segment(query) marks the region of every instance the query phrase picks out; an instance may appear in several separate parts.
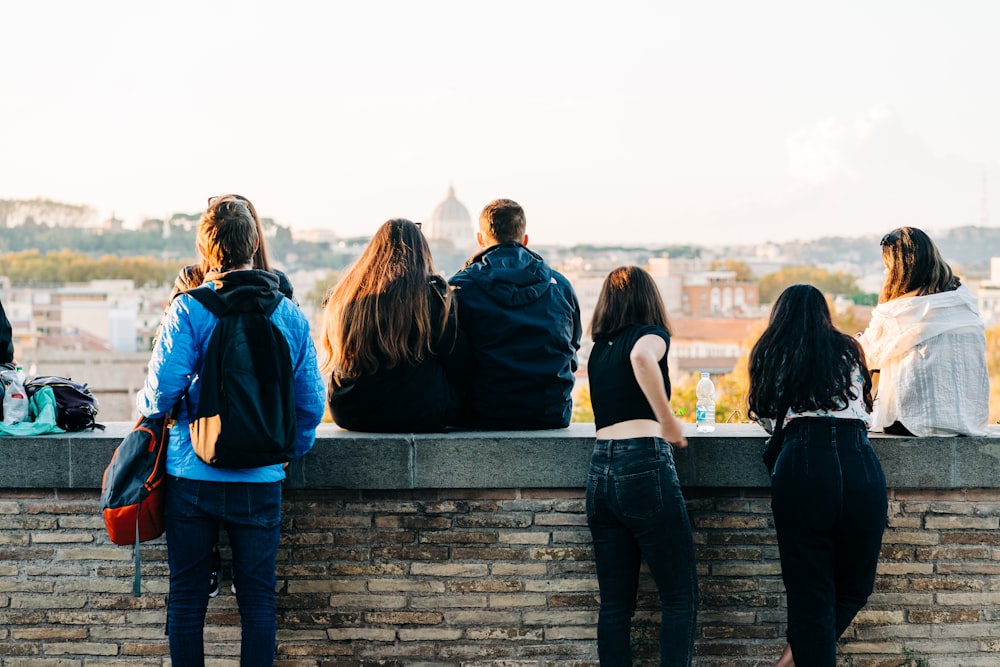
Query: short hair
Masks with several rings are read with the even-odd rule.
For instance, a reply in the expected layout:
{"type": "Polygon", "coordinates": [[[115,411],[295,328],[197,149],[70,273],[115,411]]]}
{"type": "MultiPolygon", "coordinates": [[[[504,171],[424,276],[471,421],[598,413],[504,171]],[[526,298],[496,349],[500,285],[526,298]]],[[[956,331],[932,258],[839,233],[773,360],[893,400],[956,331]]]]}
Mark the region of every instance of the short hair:
{"type": "Polygon", "coordinates": [[[204,262],[207,269],[229,270],[248,264],[252,264],[261,241],[255,216],[252,212],[248,201],[235,195],[212,199],[200,219],[197,231],[197,240],[205,256],[204,262]]]}
{"type": "Polygon", "coordinates": [[[602,286],[590,325],[591,334],[594,339],[609,338],[632,325],[655,325],[671,333],[666,309],[657,286],[649,273],[637,266],[623,266],[615,269],[608,275],[602,286]]]}
{"type": "Polygon", "coordinates": [[[920,296],[955,290],[961,285],[960,279],[954,275],[951,268],[942,258],[936,246],[926,233],[916,227],[900,227],[884,235],[880,242],[883,260],[887,270],[886,278],[879,296],[879,302],[883,303],[913,292],[920,296]]]}
{"type": "Polygon", "coordinates": [[[508,199],[496,199],[485,206],[480,215],[479,221],[480,229],[486,240],[496,243],[501,243],[514,241],[519,242],[523,240],[526,228],[526,218],[523,208],[515,201],[508,199]]]}

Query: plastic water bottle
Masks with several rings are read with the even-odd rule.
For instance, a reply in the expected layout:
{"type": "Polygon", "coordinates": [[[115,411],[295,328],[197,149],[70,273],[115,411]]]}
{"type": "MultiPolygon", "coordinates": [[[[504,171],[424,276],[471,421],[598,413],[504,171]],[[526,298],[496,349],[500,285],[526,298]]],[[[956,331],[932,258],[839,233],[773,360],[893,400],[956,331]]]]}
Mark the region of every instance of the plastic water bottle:
{"type": "Polygon", "coordinates": [[[0,380],[4,384],[3,409],[3,424],[12,425],[29,420],[29,405],[24,385],[26,378],[21,366],[17,366],[15,370],[5,370],[0,373],[0,380]]]}
{"type": "Polygon", "coordinates": [[[709,433],[715,431],[715,388],[708,372],[701,372],[701,378],[696,386],[696,394],[697,398],[696,409],[696,414],[697,432],[702,433],[709,433]]]}

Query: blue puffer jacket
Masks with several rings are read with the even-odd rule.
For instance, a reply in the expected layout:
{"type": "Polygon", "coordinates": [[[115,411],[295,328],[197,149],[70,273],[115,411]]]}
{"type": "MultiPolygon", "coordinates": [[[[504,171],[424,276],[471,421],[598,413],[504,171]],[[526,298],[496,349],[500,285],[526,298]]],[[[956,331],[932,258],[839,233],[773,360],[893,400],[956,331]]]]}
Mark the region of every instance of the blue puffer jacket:
{"type": "MultiPolygon", "coordinates": [[[[171,430],[167,456],[167,474],[183,478],[210,481],[239,482],[275,482],[285,478],[282,464],[244,469],[224,469],[211,467],[200,460],[192,448],[189,427],[191,417],[196,413],[201,389],[199,378],[210,337],[219,320],[194,298],[181,293],[171,304],[162,323],[160,336],[153,349],[144,388],[137,396],[137,407],[142,416],[165,415],[180,401],[177,419],[171,430]]],[[[291,352],[296,402],[297,457],[305,454],[314,444],[316,427],[321,421],[325,407],[325,387],[319,372],[314,345],[310,336],[308,322],[298,307],[286,298],[270,317],[285,335],[291,352]]],[[[217,274],[207,283],[220,290],[233,286],[259,285],[277,289],[277,277],[265,271],[249,270],[217,274]]]]}
{"type": "Polygon", "coordinates": [[[549,429],[569,426],[572,409],[571,397],[581,336],[580,308],[574,290],[565,277],[548,267],[540,256],[515,241],[492,246],[476,255],[449,281],[455,288],[459,320],[472,355],[459,421],[460,426],[484,429],[549,429]]]}

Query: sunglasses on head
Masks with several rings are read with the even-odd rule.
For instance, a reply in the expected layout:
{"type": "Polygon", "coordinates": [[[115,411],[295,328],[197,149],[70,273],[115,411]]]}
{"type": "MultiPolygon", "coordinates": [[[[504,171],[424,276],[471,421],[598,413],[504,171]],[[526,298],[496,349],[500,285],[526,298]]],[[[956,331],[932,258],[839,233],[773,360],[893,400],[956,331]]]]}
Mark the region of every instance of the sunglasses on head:
{"type": "Polygon", "coordinates": [[[207,201],[209,207],[213,206],[220,202],[230,200],[241,202],[249,205],[249,200],[239,195],[231,194],[227,194],[225,195],[221,195],[209,197],[207,201]]]}
{"type": "Polygon", "coordinates": [[[898,230],[893,230],[883,236],[880,242],[880,247],[885,247],[895,243],[899,240],[901,236],[901,232],[898,230]]]}

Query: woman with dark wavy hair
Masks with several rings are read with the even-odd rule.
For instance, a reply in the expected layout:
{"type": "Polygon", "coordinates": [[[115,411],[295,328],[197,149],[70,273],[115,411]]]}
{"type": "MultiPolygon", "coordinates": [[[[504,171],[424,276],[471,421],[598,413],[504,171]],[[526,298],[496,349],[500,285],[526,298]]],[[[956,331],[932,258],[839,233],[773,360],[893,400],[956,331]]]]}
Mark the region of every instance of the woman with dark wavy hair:
{"type": "Polygon", "coordinates": [[[864,354],[854,338],[835,329],[824,295],[813,286],[801,284],[788,287],[775,301],[767,328],[752,349],[749,360],[749,414],[770,433],[781,419],[784,443],[771,474],[772,508],[787,599],[787,644],[775,667],[834,667],[836,660],[836,643],[872,592],[882,537],[887,521],[887,495],[884,474],[866,435],[871,407],[870,382],[864,354]]]}
{"type": "Polygon", "coordinates": [[[901,227],[886,234],[880,241],[886,278],[869,325],[859,339],[873,369],[879,369],[878,389],[872,416],[872,430],[901,435],[930,436],[985,435],[989,414],[989,379],[986,360],[985,327],[973,296],[943,259],[934,243],[922,230],[912,227],[901,227]]]}
{"type": "Polygon", "coordinates": [[[601,601],[597,629],[598,653],[602,667],[631,665],[630,627],[635,608],[640,565],[644,559],[658,590],[661,611],[660,634],[660,666],[688,667],[692,662],[698,597],[692,531],[673,459],[672,446],[687,447],[686,439],[670,405],[670,383],[667,367],[670,331],[666,310],[653,278],[640,267],[626,266],[614,269],[604,281],[590,326],[594,344],[588,363],[591,399],[595,419],[596,437],[587,480],[586,515],[592,536],[601,601]]]}
{"type": "Polygon", "coordinates": [[[344,429],[374,432],[439,432],[455,420],[463,371],[467,361],[467,347],[458,324],[456,306],[451,289],[435,271],[429,247],[418,225],[406,219],[392,219],[381,225],[362,254],[329,293],[324,309],[321,372],[331,374],[328,402],[334,421],[344,429]]]}

